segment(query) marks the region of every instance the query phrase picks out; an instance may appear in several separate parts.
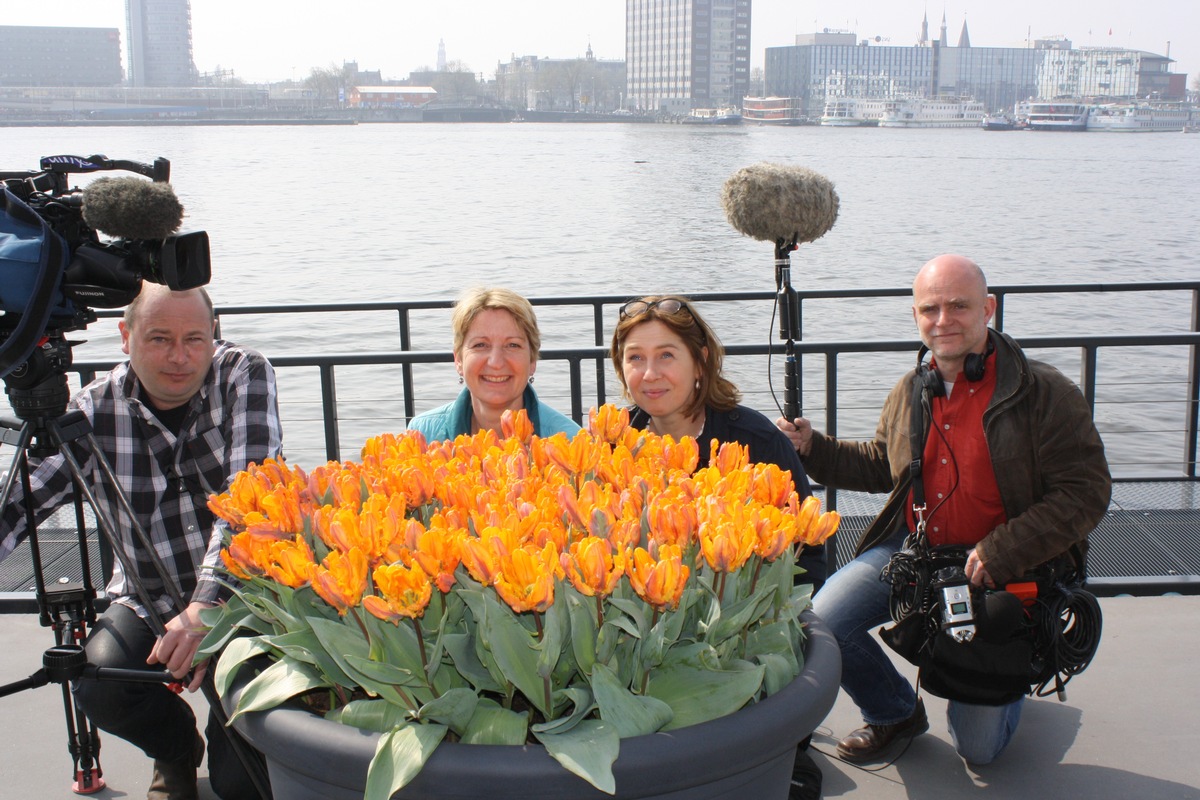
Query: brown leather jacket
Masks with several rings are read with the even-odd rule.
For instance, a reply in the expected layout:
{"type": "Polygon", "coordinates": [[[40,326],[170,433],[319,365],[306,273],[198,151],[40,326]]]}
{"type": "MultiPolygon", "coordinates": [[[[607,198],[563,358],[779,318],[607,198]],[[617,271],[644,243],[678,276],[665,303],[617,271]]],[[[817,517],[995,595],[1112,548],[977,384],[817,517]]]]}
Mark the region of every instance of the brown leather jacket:
{"type": "MultiPolygon", "coordinates": [[[[1006,334],[989,331],[996,349],[997,382],[993,398],[984,416],[984,428],[996,477],[1008,521],[988,533],[977,545],[983,563],[996,583],[1004,583],[1069,550],[1075,543],[1086,549],[1087,536],[1106,513],[1111,493],[1111,479],[1102,443],[1085,400],[1075,384],[1052,366],[1027,358],[1016,343],[1006,334]]],[[[856,555],[884,541],[889,534],[904,526],[911,479],[909,475],[912,371],[891,390],[883,409],[873,442],[842,442],[814,431],[809,455],[804,460],[805,469],[815,481],[838,488],[869,492],[892,492],[884,509],[863,534],[856,547],[856,555]]]]}

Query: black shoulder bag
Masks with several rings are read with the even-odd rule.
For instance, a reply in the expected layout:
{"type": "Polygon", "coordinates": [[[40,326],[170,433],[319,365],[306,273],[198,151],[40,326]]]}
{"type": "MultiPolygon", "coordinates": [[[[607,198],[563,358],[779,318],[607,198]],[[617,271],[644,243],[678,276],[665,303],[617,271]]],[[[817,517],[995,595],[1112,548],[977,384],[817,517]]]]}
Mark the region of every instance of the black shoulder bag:
{"type": "Polygon", "coordinates": [[[926,532],[922,460],[931,412],[930,389],[919,370],[913,382],[910,471],[917,528],[881,572],[881,579],[891,584],[890,612],[895,624],[880,631],[882,641],[919,669],[918,684],[932,695],[978,705],[1005,705],[1035,691],[1040,697],[1055,690],[1065,700],[1064,686],[1071,676],[1087,667],[1099,643],[1100,609],[1093,595],[1081,588],[1085,576],[1081,550],[1057,558],[997,592],[972,588],[963,571],[970,548],[957,546],[931,547],[926,532]]]}

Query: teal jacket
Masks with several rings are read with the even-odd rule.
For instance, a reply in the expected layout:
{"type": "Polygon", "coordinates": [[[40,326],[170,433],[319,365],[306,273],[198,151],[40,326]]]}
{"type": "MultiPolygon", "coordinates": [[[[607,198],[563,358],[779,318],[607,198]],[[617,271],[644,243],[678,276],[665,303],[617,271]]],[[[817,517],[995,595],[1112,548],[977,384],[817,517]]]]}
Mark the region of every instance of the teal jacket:
{"type": "MultiPolygon", "coordinates": [[[[471,393],[465,387],[455,400],[437,408],[422,413],[409,420],[408,429],[421,431],[428,442],[452,439],[462,434],[470,434],[472,423],[471,393]]],[[[526,386],[523,397],[524,407],[528,414],[536,435],[543,438],[549,437],[563,431],[572,437],[581,427],[568,417],[541,402],[531,386],[526,386]]]]}

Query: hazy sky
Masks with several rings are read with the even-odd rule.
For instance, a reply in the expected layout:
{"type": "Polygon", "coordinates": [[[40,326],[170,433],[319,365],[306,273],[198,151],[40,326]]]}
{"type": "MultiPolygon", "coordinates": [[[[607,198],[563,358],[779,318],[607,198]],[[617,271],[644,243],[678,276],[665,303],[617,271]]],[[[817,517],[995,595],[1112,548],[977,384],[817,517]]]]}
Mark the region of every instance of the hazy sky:
{"type": "MultiPolygon", "coordinates": [[[[624,0],[428,0],[419,3],[390,0],[289,1],[271,0],[192,0],[194,58],[202,73],[221,67],[250,82],[305,77],[311,69],[355,59],[363,70],[381,69],[385,78],[402,78],[416,68],[436,65],[439,39],[445,41],[447,57],[491,78],[498,61],[508,61],[513,54],[560,58],[583,56],[590,41],[597,59],[624,59],[624,0]]],[[[941,4],[919,0],[842,0],[836,3],[807,0],[754,0],[752,15],[752,65],[762,66],[764,47],[793,44],[795,34],[830,28],[853,30],[862,38],[884,37],[893,45],[914,44],[923,14],[928,10],[931,36],[937,36],[944,11],[951,44],[956,44],[965,18],[974,46],[1021,46],[1028,37],[1066,36],[1076,45],[1112,45],[1168,54],[1177,60],[1173,71],[1189,73],[1189,83],[1200,70],[1200,3],[1195,0],[949,0],[941,4]]],[[[2,0],[0,25],[117,26],[124,36],[124,0],[2,0]]]]}

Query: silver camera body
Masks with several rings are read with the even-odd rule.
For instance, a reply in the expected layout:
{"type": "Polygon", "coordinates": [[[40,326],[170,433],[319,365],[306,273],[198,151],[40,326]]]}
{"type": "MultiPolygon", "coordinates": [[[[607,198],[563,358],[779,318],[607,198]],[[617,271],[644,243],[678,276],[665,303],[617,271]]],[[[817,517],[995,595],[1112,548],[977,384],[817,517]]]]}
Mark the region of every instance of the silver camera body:
{"type": "Polygon", "coordinates": [[[971,595],[971,588],[963,570],[959,566],[938,570],[936,577],[942,600],[942,628],[957,642],[964,643],[972,641],[976,634],[976,620],[974,606],[971,595]]]}

